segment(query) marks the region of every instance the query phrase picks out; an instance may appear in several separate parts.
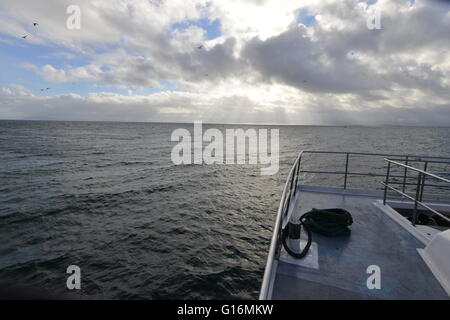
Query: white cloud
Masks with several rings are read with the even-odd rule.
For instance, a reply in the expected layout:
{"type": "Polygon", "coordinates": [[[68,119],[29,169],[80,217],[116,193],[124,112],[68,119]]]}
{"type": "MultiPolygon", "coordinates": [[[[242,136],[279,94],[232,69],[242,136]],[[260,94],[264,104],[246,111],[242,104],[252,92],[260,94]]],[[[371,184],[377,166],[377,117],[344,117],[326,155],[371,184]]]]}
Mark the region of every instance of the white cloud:
{"type": "MultiPolygon", "coordinates": [[[[352,95],[340,95],[336,101],[332,95],[326,94],[322,96],[310,95],[298,96],[290,87],[263,85],[258,88],[242,88],[243,94],[226,93],[226,89],[203,93],[167,91],[148,95],[126,95],[104,92],[91,93],[85,96],[70,94],[47,96],[39,96],[20,86],[0,89],[0,113],[6,119],[24,119],[79,120],[137,121],[190,122],[201,120],[208,122],[231,123],[322,124],[395,125],[417,125],[446,126],[450,121],[450,104],[428,103],[426,108],[418,106],[411,107],[404,104],[400,107],[393,107],[387,103],[373,105],[352,95]]],[[[397,96],[397,101],[401,104],[402,98],[397,96]]],[[[422,103],[423,98],[417,98],[422,103]]]]}

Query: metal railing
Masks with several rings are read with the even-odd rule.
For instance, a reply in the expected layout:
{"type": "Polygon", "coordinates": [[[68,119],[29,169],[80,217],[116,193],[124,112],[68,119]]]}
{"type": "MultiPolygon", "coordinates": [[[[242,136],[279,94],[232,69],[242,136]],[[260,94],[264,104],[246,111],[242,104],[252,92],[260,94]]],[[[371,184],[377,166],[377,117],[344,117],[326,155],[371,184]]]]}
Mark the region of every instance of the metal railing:
{"type": "MultiPolygon", "coordinates": [[[[371,172],[354,172],[350,170],[351,156],[383,157],[383,159],[387,157],[395,157],[400,161],[404,161],[406,165],[411,162],[419,162],[426,161],[429,163],[440,162],[450,162],[450,157],[443,157],[416,155],[393,154],[383,153],[347,152],[323,151],[306,150],[300,152],[296,158],[293,165],[290,170],[284,186],[278,210],[274,228],[274,232],[272,238],[260,293],[260,299],[267,299],[271,283],[272,273],[280,253],[281,233],[284,224],[287,222],[289,209],[292,204],[292,200],[295,195],[299,181],[300,173],[343,175],[343,188],[347,189],[349,177],[356,176],[385,177],[385,175],[371,172]],[[343,163],[344,171],[333,171],[305,170],[301,170],[302,158],[305,154],[320,154],[345,155],[345,162],[343,163]]],[[[407,177],[408,168],[405,168],[403,175],[390,175],[390,177],[403,179],[402,187],[403,191],[409,183],[407,182],[408,176],[407,177]]],[[[391,182],[392,185],[397,182],[391,182]]]]}
{"type": "MultiPolygon", "coordinates": [[[[385,174],[369,172],[355,172],[349,171],[350,156],[367,156],[372,158],[377,157],[383,158],[388,157],[398,157],[394,160],[403,161],[407,165],[412,162],[425,162],[425,171],[428,163],[450,164],[450,157],[425,156],[421,155],[402,155],[398,154],[376,153],[350,152],[315,151],[304,151],[300,154],[305,154],[309,153],[314,154],[324,154],[345,155],[345,162],[343,162],[344,171],[331,171],[309,170],[300,170],[300,173],[323,174],[343,175],[343,188],[347,190],[348,180],[349,176],[362,176],[381,177],[385,177],[385,174]]],[[[407,180],[408,178],[407,172],[408,168],[405,169],[402,175],[391,175],[391,177],[399,178],[403,179],[402,186],[403,192],[408,184],[407,180]]]]}
{"type": "Polygon", "coordinates": [[[303,152],[300,152],[290,170],[284,186],[277,214],[273,233],[267,261],[262,283],[259,299],[264,300],[269,298],[268,294],[270,291],[271,279],[273,279],[272,273],[274,269],[274,264],[276,263],[275,258],[279,256],[280,242],[282,223],[282,219],[286,217],[290,203],[292,194],[293,182],[295,178],[295,187],[298,182],[298,169],[300,164],[300,160],[303,152]]]}
{"type": "MultiPolygon", "coordinates": [[[[383,204],[386,204],[387,192],[389,188],[391,190],[414,202],[414,206],[412,220],[412,224],[415,225],[418,221],[418,205],[430,211],[441,218],[450,223],[450,219],[441,213],[432,208],[428,205],[422,202],[425,184],[425,177],[428,177],[450,184],[450,180],[437,175],[426,171],[429,161],[424,161],[424,168],[423,170],[404,164],[392,159],[383,159],[388,162],[386,175],[385,182],[381,182],[384,188],[383,204]],[[391,165],[396,165],[405,168],[405,173],[407,169],[418,173],[417,178],[415,193],[415,197],[408,195],[405,191],[405,186],[403,183],[403,190],[401,191],[394,187],[388,184],[393,182],[389,181],[390,175],[391,165]]],[[[439,161],[432,161],[439,164],[439,161]]]]}

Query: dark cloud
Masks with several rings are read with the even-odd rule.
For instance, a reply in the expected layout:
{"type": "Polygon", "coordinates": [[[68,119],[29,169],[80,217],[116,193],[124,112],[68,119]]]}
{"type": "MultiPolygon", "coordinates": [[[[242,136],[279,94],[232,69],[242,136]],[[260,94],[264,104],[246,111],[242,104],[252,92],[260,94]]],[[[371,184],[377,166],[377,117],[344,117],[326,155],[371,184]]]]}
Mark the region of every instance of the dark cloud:
{"type": "Polygon", "coordinates": [[[348,59],[344,54],[338,55],[324,46],[320,41],[315,41],[305,35],[305,26],[297,26],[275,37],[270,38],[264,41],[256,37],[249,41],[246,45],[242,55],[252,67],[260,73],[262,80],[269,80],[273,82],[282,82],[286,84],[306,91],[315,92],[348,93],[360,92],[383,87],[381,79],[368,68],[353,60],[348,59]]]}

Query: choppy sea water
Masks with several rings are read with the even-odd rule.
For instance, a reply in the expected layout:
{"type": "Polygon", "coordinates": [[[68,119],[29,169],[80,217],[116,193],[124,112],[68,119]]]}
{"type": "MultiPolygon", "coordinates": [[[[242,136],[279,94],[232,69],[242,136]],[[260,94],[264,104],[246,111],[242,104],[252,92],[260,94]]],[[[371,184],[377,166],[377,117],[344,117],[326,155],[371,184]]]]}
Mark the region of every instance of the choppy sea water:
{"type": "MultiPolygon", "coordinates": [[[[68,296],[86,298],[137,299],[252,299],[258,296],[278,204],[285,178],[298,152],[305,149],[322,150],[401,153],[450,156],[450,129],[401,127],[377,128],[355,127],[273,126],[255,126],[208,125],[204,128],[264,128],[280,130],[280,172],[275,176],[261,176],[259,165],[194,165],[174,166],[170,157],[174,143],[170,141],[171,132],[178,128],[193,129],[191,124],[64,122],[27,121],[0,121],[0,280],[44,290],[53,294],[66,294],[66,267],[74,264],[81,267],[82,289],[68,296]]],[[[342,165],[344,159],[337,157],[323,157],[312,162],[318,168],[342,165]]],[[[305,182],[326,185],[341,184],[337,177],[313,177],[305,177],[305,182]]]]}

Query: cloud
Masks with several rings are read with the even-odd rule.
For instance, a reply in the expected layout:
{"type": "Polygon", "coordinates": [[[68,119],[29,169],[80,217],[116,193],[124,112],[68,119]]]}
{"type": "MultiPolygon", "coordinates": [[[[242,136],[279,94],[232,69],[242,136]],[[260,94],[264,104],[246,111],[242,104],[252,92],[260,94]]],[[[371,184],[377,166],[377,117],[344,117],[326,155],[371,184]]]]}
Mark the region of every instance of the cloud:
{"type": "Polygon", "coordinates": [[[268,99],[263,102],[245,95],[233,94],[176,92],[176,91],[154,93],[149,95],[124,95],[106,92],[91,93],[85,96],[74,94],[67,94],[48,96],[39,96],[20,86],[9,87],[0,90],[0,113],[6,119],[76,120],[93,121],[114,121],[191,122],[198,120],[214,123],[242,123],[315,124],[326,125],[337,124],[346,125],[350,124],[367,125],[413,125],[446,126],[450,123],[450,104],[429,104],[427,108],[415,107],[396,108],[386,104],[380,107],[347,108],[357,102],[351,98],[349,100],[342,98],[330,105],[328,96],[318,99],[314,96],[306,97],[300,101],[294,96],[280,98],[276,93],[264,94],[269,87],[258,88],[252,96],[264,95],[268,99]],[[285,105],[297,105],[290,108],[285,105]]]}
{"type": "Polygon", "coordinates": [[[410,124],[449,125],[448,111],[450,98],[450,6],[442,1],[396,1],[380,0],[371,4],[355,0],[331,1],[246,0],[146,1],[142,0],[78,1],[82,11],[82,30],[70,30],[65,27],[66,9],[71,1],[61,0],[56,3],[0,0],[0,32],[8,37],[0,39],[5,46],[11,45],[11,37],[24,33],[30,33],[30,46],[55,47],[54,55],[67,62],[58,65],[50,61],[41,64],[39,59],[22,63],[46,81],[59,84],[81,81],[91,86],[91,93],[83,95],[75,93],[43,97],[8,87],[3,89],[0,102],[0,118],[39,118],[115,120],[184,121],[198,119],[216,122],[266,122],[312,124],[410,124]],[[369,30],[366,25],[367,16],[380,11],[382,30],[369,30]],[[208,21],[216,21],[220,26],[220,35],[208,40],[208,21]],[[129,94],[97,92],[96,86],[110,86],[123,89],[129,94]],[[303,24],[299,19],[300,12],[306,12],[313,23],[303,24]],[[140,95],[135,92],[150,89],[162,91],[149,95],[140,95]],[[35,20],[40,22],[38,32],[29,23],[35,20]],[[84,57],[81,62],[73,58],[77,54],[84,57]],[[169,89],[165,86],[167,82],[174,85],[169,89]]]}

